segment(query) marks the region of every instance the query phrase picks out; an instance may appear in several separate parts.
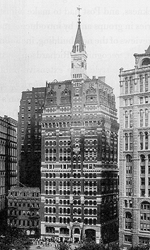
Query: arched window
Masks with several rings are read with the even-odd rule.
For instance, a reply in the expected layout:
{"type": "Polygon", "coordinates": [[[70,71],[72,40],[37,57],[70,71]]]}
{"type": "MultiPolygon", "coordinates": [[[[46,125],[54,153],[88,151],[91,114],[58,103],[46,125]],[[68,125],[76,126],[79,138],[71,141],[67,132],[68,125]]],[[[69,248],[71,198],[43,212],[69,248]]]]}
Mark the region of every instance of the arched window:
{"type": "Polygon", "coordinates": [[[125,111],[125,128],[128,128],[128,111],[125,111]]]}
{"type": "Polygon", "coordinates": [[[133,80],[131,76],[129,79],[130,89],[130,93],[133,93],[133,80]]]}
{"type": "Polygon", "coordinates": [[[125,81],[125,94],[128,94],[128,78],[126,76],[125,81]]]}
{"type": "Polygon", "coordinates": [[[148,74],[145,74],[145,92],[149,91],[148,90],[148,74]]]}
{"type": "Polygon", "coordinates": [[[148,132],[145,132],[145,149],[148,149],[148,132]]]}
{"type": "Polygon", "coordinates": [[[140,150],[143,150],[143,134],[144,133],[140,132],[140,150]]]}
{"type": "Polygon", "coordinates": [[[140,113],[140,127],[143,127],[143,118],[144,118],[143,114],[143,110],[141,108],[140,113]]]}
{"type": "Polygon", "coordinates": [[[133,137],[132,133],[129,133],[129,140],[130,146],[130,150],[133,150],[133,137]]]}
{"type": "Polygon", "coordinates": [[[129,113],[130,119],[130,128],[134,127],[133,126],[133,116],[132,111],[131,109],[129,113]]]}
{"type": "Polygon", "coordinates": [[[143,92],[143,77],[144,76],[140,75],[140,92],[143,92]]]}
{"type": "Polygon", "coordinates": [[[145,127],[149,126],[148,125],[148,109],[145,109],[145,127]]]}

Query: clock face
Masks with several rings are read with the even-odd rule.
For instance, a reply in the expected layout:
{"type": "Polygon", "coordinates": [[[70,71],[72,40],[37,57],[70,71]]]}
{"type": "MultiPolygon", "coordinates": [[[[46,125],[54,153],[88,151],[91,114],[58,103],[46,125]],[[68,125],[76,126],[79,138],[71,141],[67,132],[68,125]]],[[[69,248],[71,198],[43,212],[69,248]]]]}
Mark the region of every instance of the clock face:
{"type": "Polygon", "coordinates": [[[77,59],[74,63],[74,66],[77,68],[81,68],[81,61],[77,61],[77,59]]]}

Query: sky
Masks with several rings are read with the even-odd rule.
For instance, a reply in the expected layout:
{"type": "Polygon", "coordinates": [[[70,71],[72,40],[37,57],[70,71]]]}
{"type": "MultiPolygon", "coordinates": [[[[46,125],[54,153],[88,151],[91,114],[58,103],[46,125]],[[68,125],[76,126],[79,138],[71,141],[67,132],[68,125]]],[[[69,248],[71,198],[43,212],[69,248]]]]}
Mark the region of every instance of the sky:
{"type": "Polygon", "coordinates": [[[144,53],[150,44],[150,0],[75,0],[0,0],[0,116],[7,115],[17,120],[22,91],[32,90],[32,87],[46,87],[46,81],[51,82],[55,79],[61,81],[71,78],[71,59],[70,52],[71,52],[77,30],[77,7],[81,6],[81,29],[88,57],[87,62],[87,73],[89,77],[96,76],[106,76],[106,83],[113,87],[116,96],[117,108],[119,104],[119,70],[122,66],[125,70],[134,68],[134,53],[144,53]]]}

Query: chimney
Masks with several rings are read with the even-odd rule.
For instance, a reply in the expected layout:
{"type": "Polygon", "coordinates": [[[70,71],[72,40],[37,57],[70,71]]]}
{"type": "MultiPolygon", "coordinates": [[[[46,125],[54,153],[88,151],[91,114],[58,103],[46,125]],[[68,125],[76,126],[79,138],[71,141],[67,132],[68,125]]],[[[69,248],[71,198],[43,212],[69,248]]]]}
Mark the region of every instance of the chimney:
{"type": "Polygon", "coordinates": [[[99,80],[105,83],[105,76],[101,76],[97,78],[99,79],[99,80]]]}

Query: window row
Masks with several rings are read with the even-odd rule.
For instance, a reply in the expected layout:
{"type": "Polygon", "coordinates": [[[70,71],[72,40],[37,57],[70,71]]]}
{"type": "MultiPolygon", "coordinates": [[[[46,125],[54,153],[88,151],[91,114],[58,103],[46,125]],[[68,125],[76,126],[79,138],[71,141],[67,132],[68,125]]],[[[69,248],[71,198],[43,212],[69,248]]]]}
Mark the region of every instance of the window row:
{"type": "Polygon", "coordinates": [[[149,125],[149,113],[148,109],[140,109],[140,127],[148,127],[149,125]]]}
{"type": "Polygon", "coordinates": [[[50,153],[54,153],[55,155],[56,151],[56,148],[48,148],[50,149],[46,148],[45,151],[46,154],[50,153]]]}
{"type": "MultiPolygon", "coordinates": [[[[141,197],[145,197],[146,195],[146,191],[144,187],[143,189],[143,185],[140,190],[140,195],[141,197]]],[[[148,189],[147,192],[147,196],[150,197],[150,189],[148,189]]]]}
{"type": "Polygon", "coordinates": [[[149,138],[150,140],[149,136],[150,136],[147,131],[145,132],[140,132],[140,150],[145,150],[149,149],[150,146],[149,143],[150,145],[149,138]]]}
{"type": "Polygon", "coordinates": [[[47,186],[56,186],[56,182],[54,181],[55,182],[51,181],[46,181],[45,184],[47,186]]]}
{"type": "Polygon", "coordinates": [[[60,214],[70,214],[70,210],[71,212],[70,208],[60,208],[59,211],[60,214]]]}
{"type": "MultiPolygon", "coordinates": [[[[84,176],[86,178],[93,179],[91,178],[96,178],[96,173],[85,173],[84,176]]],[[[59,176],[61,178],[70,178],[70,173],[60,173],[59,176]]],[[[56,174],[54,173],[46,173],[45,177],[48,178],[56,178],[56,174]]],[[[81,178],[81,174],[79,173],[74,173],[73,176],[73,178],[81,178]]]]}
{"type": "MultiPolygon", "coordinates": [[[[148,92],[148,76],[149,78],[148,74],[143,74],[139,75],[139,91],[142,92],[148,92]]],[[[126,77],[125,80],[125,94],[130,94],[134,93],[134,90],[135,80],[131,75],[130,77],[126,77]]]]}
{"type": "Polygon", "coordinates": [[[25,202],[27,203],[21,202],[9,202],[8,207],[8,208],[11,207],[32,207],[39,208],[39,203],[29,203],[25,202]]]}
{"type": "Polygon", "coordinates": [[[38,227],[39,225],[39,221],[37,220],[31,220],[31,221],[29,220],[25,220],[21,219],[23,220],[19,220],[15,219],[11,220],[8,219],[8,224],[11,224],[13,226],[18,226],[29,227],[33,228],[31,227],[38,227]]]}
{"type": "Polygon", "coordinates": [[[36,212],[27,211],[17,210],[8,210],[8,216],[19,216],[17,215],[21,216],[22,215],[32,217],[33,216],[34,217],[38,217],[39,216],[39,212],[38,211],[36,212]]]}
{"type": "Polygon", "coordinates": [[[45,202],[46,204],[50,203],[48,204],[56,204],[56,200],[52,199],[46,199],[45,202]]]}
{"type": "Polygon", "coordinates": [[[56,208],[54,207],[45,207],[45,213],[56,213],[56,208]]]}

